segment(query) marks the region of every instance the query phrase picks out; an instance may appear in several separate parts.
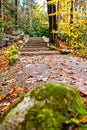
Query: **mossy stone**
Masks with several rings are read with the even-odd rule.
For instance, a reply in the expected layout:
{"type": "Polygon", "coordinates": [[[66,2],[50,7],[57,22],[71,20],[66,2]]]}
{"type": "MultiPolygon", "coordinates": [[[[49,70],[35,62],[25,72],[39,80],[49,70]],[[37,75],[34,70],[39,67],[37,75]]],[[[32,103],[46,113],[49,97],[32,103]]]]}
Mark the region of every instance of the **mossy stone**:
{"type": "Polygon", "coordinates": [[[29,110],[27,115],[26,116],[24,128],[23,130],[42,130],[69,130],[71,126],[72,128],[75,127],[78,128],[78,130],[86,130],[87,126],[87,125],[83,125],[82,127],[82,124],[78,125],[77,120],[79,120],[87,114],[80,96],[79,95],[76,89],[72,87],[62,84],[57,84],[52,82],[50,83],[49,83],[41,85],[33,90],[30,94],[30,97],[34,99],[34,106],[29,110]],[[77,116],[77,119],[75,119],[75,116],[77,116]],[[66,122],[70,121],[69,122],[69,123],[66,122]]]}
{"type": "Polygon", "coordinates": [[[53,83],[55,82],[51,82],[49,83],[43,84],[37,87],[36,87],[28,93],[20,103],[15,106],[15,108],[8,113],[1,123],[1,127],[0,128],[4,130],[73,130],[71,129],[78,130],[87,130],[87,123],[81,124],[83,123],[79,123],[79,120],[83,118],[87,113],[85,109],[84,105],[78,92],[75,88],[63,84],[53,83]],[[7,128],[8,127],[10,128],[7,128]]]}

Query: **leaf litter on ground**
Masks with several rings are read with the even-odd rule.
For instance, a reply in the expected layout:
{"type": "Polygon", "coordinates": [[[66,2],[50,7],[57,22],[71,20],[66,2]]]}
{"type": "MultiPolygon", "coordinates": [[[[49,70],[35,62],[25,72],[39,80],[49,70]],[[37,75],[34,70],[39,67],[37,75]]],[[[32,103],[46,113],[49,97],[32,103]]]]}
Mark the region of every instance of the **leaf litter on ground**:
{"type": "Polygon", "coordinates": [[[25,93],[28,92],[31,88],[41,84],[44,83],[51,81],[58,82],[62,82],[73,86],[77,88],[80,94],[83,98],[84,105],[85,104],[87,104],[87,99],[86,101],[87,95],[87,60],[83,58],[69,56],[67,55],[47,55],[43,56],[43,55],[41,56],[24,56],[20,58],[20,63],[16,64],[10,68],[7,75],[4,79],[3,82],[0,83],[0,94],[1,94],[3,90],[3,95],[0,96],[0,100],[1,104],[0,106],[1,112],[2,115],[2,111],[6,110],[16,99],[25,93]],[[84,98],[85,96],[85,100],[84,98]]]}

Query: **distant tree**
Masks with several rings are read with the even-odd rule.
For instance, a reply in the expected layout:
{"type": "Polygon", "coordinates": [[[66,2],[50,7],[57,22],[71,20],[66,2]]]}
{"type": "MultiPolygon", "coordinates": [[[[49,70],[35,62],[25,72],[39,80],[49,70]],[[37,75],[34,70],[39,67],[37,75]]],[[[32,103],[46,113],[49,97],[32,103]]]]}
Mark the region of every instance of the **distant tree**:
{"type": "Polygon", "coordinates": [[[0,30],[3,30],[2,24],[3,22],[3,0],[0,0],[0,30]]]}
{"type": "Polygon", "coordinates": [[[2,5],[1,0],[0,1],[0,32],[1,30],[1,26],[2,28],[1,24],[2,22],[1,21],[2,15],[1,11],[2,5]]]}
{"type": "Polygon", "coordinates": [[[1,0],[0,1],[0,19],[1,17],[1,11],[2,5],[1,0]]]}
{"type": "Polygon", "coordinates": [[[15,22],[16,28],[17,30],[18,20],[18,11],[17,13],[18,7],[18,2],[19,1],[15,0],[15,22]]]}
{"type": "Polygon", "coordinates": [[[70,13],[70,24],[73,24],[73,16],[74,4],[73,0],[71,0],[71,4],[70,13]]]}

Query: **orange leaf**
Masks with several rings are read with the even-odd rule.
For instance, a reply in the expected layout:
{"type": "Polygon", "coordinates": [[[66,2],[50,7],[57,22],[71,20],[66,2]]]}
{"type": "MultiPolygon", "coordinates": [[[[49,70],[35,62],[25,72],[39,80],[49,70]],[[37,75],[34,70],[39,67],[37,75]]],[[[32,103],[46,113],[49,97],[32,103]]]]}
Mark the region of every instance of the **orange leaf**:
{"type": "Polygon", "coordinates": [[[4,100],[3,99],[3,97],[0,97],[0,101],[4,100]]]}
{"type": "Polygon", "coordinates": [[[83,104],[87,104],[87,99],[86,99],[81,100],[85,103],[83,104]]]}
{"type": "Polygon", "coordinates": [[[87,96],[87,92],[83,92],[79,90],[80,91],[78,91],[81,96],[86,97],[87,96]]]}
{"type": "Polygon", "coordinates": [[[1,109],[2,112],[9,108],[10,106],[11,105],[6,105],[5,107],[1,109]]]}
{"type": "Polygon", "coordinates": [[[79,122],[79,124],[82,123],[87,123],[87,115],[85,115],[79,122]]]}

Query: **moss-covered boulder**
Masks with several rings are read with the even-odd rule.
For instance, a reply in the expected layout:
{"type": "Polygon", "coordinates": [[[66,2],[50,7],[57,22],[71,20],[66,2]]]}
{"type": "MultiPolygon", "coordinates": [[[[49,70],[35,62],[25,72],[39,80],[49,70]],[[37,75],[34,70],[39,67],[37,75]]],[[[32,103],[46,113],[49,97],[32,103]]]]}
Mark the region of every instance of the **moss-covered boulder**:
{"type": "Polygon", "coordinates": [[[45,84],[44,84],[37,87],[28,93],[21,102],[6,115],[3,119],[0,126],[0,130],[73,130],[71,129],[78,130],[87,130],[87,126],[86,121],[82,121],[82,118],[86,117],[87,114],[83,103],[76,89],[69,86],[62,84],[51,83],[53,82],[45,84]]]}

